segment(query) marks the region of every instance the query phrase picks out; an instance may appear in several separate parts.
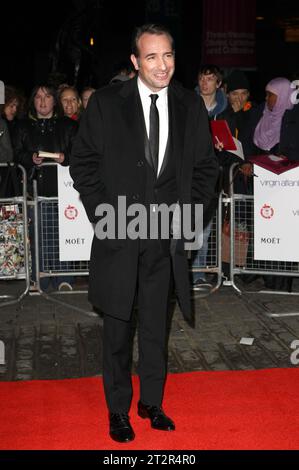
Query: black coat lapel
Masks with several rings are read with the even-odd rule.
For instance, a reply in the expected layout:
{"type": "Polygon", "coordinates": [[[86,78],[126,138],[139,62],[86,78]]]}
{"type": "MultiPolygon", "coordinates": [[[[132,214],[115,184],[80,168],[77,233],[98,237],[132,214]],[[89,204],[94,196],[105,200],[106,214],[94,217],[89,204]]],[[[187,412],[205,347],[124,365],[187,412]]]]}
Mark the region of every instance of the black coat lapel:
{"type": "MultiPolygon", "coordinates": [[[[169,140],[167,148],[168,150],[165,163],[166,165],[169,158],[174,158],[176,167],[177,181],[180,181],[181,169],[183,159],[185,131],[187,116],[187,111],[182,99],[181,89],[171,84],[169,87],[168,97],[169,117],[169,140]]],[[[163,166],[164,168],[164,161],[163,166]]]]}
{"type": "Polygon", "coordinates": [[[122,109],[123,116],[125,125],[128,127],[128,136],[132,136],[132,139],[135,145],[137,158],[140,159],[140,155],[144,155],[151,168],[154,166],[152,161],[148,138],[145,123],[143,110],[137,84],[137,77],[125,83],[120,92],[120,95],[124,98],[122,109]]]}
{"type": "MultiPolygon", "coordinates": [[[[125,82],[119,93],[123,99],[122,111],[125,125],[128,130],[128,137],[131,136],[135,149],[135,153],[137,160],[142,154],[153,169],[154,167],[150,150],[148,138],[146,130],[142,105],[138,90],[137,81],[136,77],[133,79],[125,82]]],[[[187,110],[183,101],[183,94],[180,87],[171,83],[168,90],[169,124],[169,135],[164,158],[159,174],[159,177],[164,170],[170,158],[175,158],[176,162],[177,179],[180,180],[181,168],[183,156],[185,131],[187,116],[187,110]]]]}
{"type": "Polygon", "coordinates": [[[169,131],[167,143],[163,160],[162,165],[159,172],[158,177],[161,175],[166,167],[167,163],[168,163],[171,152],[171,144],[172,140],[171,135],[171,130],[169,126],[169,131]]]}
{"type": "Polygon", "coordinates": [[[172,144],[173,140],[172,135],[173,129],[172,122],[172,118],[171,120],[172,115],[171,104],[168,96],[168,118],[169,124],[168,133],[168,137],[164,156],[162,164],[158,176],[159,178],[165,169],[169,160],[171,154],[173,154],[172,149],[172,144]]]}
{"type": "Polygon", "coordinates": [[[169,132],[167,144],[163,161],[162,166],[159,173],[159,177],[163,173],[170,158],[175,158],[176,162],[177,177],[178,179],[181,172],[181,168],[184,145],[184,140],[186,121],[186,108],[183,103],[182,98],[182,94],[177,86],[170,84],[168,92],[168,105],[169,127],[169,132]]]}

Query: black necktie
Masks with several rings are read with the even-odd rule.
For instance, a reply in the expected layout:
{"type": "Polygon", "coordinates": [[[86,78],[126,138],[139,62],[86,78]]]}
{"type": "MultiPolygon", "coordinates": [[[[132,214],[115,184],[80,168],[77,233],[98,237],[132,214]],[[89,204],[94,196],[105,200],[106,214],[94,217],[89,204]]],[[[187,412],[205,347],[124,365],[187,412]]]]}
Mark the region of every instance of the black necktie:
{"type": "Polygon", "coordinates": [[[156,104],[156,102],[159,96],[156,94],[150,94],[151,101],[150,112],[150,119],[149,138],[150,148],[155,171],[157,174],[158,168],[159,145],[159,113],[156,104]]]}

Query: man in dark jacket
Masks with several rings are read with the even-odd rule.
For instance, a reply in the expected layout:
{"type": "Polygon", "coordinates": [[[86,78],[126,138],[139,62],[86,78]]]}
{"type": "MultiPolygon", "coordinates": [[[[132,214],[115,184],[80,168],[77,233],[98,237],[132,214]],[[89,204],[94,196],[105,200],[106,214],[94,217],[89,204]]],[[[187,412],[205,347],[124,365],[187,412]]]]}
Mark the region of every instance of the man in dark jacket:
{"type": "MultiPolygon", "coordinates": [[[[208,113],[209,119],[217,119],[217,115],[223,112],[227,106],[227,98],[222,88],[221,88],[223,76],[218,66],[211,64],[207,64],[201,66],[198,72],[198,86],[194,89],[202,98],[208,113]]],[[[204,268],[208,265],[207,261],[210,235],[212,228],[212,222],[217,202],[217,198],[211,205],[209,212],[207,215],[208,220],[203,231],[203,241],[202,246],[192,258],[192,265],[193,271],[192,275],[193,287],[194,290],[202,290],[211,289],[212,285],[207,282],[205,271],[198,271],[198,268],[204,268]]]]}
{"type": "MultiPolygon", "coordinates": [[[[169,206],[179,201],[179,205],[197,203],[208,204],[213,196],[218,170],[209,131],[208,119],[202,100],[192,93],[170,82],[174,72],[174,50],[172,37],[164,27],[157,25],[146,25],[136,30],[131,58],[139,77],[98,91],[93,94],[81,124],[73,149],[71,163],[71,175],[91,221],[97,223],[98,219],[95,212],[98,205],[106,203],[117,209],[120,196],[126,196],[129,204],[140,204],[152,214],[162,202],[169,206]]],[[[109,412],[111,438],[120,442],[130,442],[135,436],[128,417],[132,396],[131,373],[132,333],[132,310],[137,286],[140,395],[138,410],[139,417],[150,419],[152,428],[167,431],[175,430],[174,422],[161,409],[166,372],[166,327],[171,265],[170,251],[174,251],[173,266],[180,306],[185,316],[191,318],[188,272],[188,265],[181,240],[165,240],[151,238],[135,239],[127,235],[114,239],[108,238],[104,239],[94,238],[90,266],[90,301],[104,313],[104,355],[103,380],[109,412]]]]}
{"type": "Polygon", "coordinates": [[[218,153],[219,162],[223,169],[223,174],[224,190],[230,193],[229,180],[229,171],[232,164],[237,163],[240,165],[234,178],[234,192],[242,194],[251,194],[252,190],[252,165],[246,161],[246,156],[250,154],[249,136],[252,116],[254,105],[249,99],[250,93],[250,85],[247,77],[243,71],[239,70],[235,70],[226,78],[226,89],[228,100],[228,107],[216,118],[226,120],[233,136],[241,142],[244,154],[245,161],[242,161],[239,157],[228,151],[222,151],[218,153]]]}
{"type": "Polygon", "coordinates": [[[211,64],[207,64],[201,66],[198,72],[198,84],[195,89],[195,90],[203,99],[210,119],[216,119],[217,115],[223,112],[227,105],[227,99],[224,91],[221,87],[223,78],[222,73],[219,68],[215,65],[211,64]]]}

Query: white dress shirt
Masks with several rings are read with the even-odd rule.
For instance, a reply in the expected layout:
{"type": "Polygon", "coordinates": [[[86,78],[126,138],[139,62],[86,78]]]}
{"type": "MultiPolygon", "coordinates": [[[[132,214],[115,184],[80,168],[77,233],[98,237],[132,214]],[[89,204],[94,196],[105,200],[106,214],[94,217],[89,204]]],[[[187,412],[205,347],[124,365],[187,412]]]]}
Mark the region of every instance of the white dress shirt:
{"type": "Polygon", "coordinates": [[[146,128],[147,134],[149,138],[149,126],[150,128],[149,120],[151,101],[150,94],[157,94],[159,97],[156,102],[156,104],[159,114],[159,144],[158,167],[158,174],[159,174],[163,161],[165,153],[168,137],[169,129],[168,106],[168,87],[163,88],[163,89],[156,93],[152,91],[144,84],[140,78],[138,78],[137,83],[143,109],[146,128]]]}

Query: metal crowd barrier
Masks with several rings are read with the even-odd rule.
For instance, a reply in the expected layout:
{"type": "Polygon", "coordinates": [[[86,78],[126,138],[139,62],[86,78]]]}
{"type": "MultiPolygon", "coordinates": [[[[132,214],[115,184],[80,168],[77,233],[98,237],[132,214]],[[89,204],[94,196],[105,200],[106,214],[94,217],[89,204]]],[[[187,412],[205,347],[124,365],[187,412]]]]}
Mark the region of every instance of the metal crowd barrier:
{"type": "MultiPolygon", "coordinates": [[[[33,243],[30,245],[33,253],[33,261],[34,265],[36,290],[32,295],[41,295],[45,298],[80,312],[96,315],[92,312],[87,311],[58,299],[55,295],[78,294],[87,293],[87,289],[76,289],[64,291],[60,291],[54,288],[49,294],[43,284],[45,279],[52,280],[54,277],[57,284],[60,277],[63,282],[65,277],[70,278],[89,275],[89,261],[60,261],[59,256],[59,227],[58,204],[58,197],[43,197],[38,194],[37,185],[37,180],[33,181],[33,198],[32,209],[34,233],[32,233],[33,243]]],[[[57,163],[44,163],[39,167],[57,167],[57,163]]],[[[75,281],[72,278],[71,282],[75,281]]]]}
{"type": "MultiPolygon", "coordinates": [[[[198,297],[206,296],[217,291],[222,283],[221,241],[222,217],[222,193],[219,193],[218,202],[216,212],[211,221],[210,226],[210,232],[207,243],[206,251],[207,249],[206,262],[204,266],[200,261],[202,260],[196,260],[196,253],[192,252],[189,252],[189,259],[192,273],[204,273],[206,277],[208,274],[207,283],[213,287],[207,289],[203,286],[193,288],[193,296],[200,296],[198,297]]],[[[204,245],[200,250],[205,249],[204,245]]]]}
{"type": "Polygon", "coordinates": [[[89,261],[59,261],[59,237],[58,214],[58,197],[46,197],[38,196],[34,206],[36,223],[35,226],[35,247],[36,253],[40,252],[40,259],[36,256],[37,276],[37,282],[40,288],[40,281],[44,278],[66,276],[85,276],[89,274],[89,261]]]}
{"type": "Polygon", "coordinates": [[[0,307],[17,303],[21,301],[29,291],[30,283],[30,267],[27,210],[27,177],[25,169],[21,165],[17,165],[10,163],[0,163],[0,169],[3,179],[5,178],[3,169],[7,168],[8,172],[11,167],[16,168],[20,171],[22,184],[22,192],[21,196],[11,196],[0,198],[0,281],[25,281],[24,289],[16,294],[9,293],[10,287],[6,282],[3,283],[5,292],[0,294],[0,307]]]}
{"type": "MultiPolygon", "coordinates": [[[[0,281],[25,280],[25,288],[16,296],[8,293],[0,294],[0,307],[20,302],[27,294],[34,295],[42,295],[48,299],[54,300],[53,295],[60,294],[87,293],[79,289],[61,292],[54,291],[49,295],[42,287],[43,279],[50,278],[85,276],[89,276],[89,261],[59,261],[58,197],[45,197],[38,195],[36,180],[33,181],[33,201],[27,201],[27,178],[26,171],[21,165],[17,165],[22,175],[22,196],[0,198],[0,281]],[[31,275],[35,273],[35,282],[36,290],[31,290],[30,285],[31,275]],[[15,253],[10,253],[10,247],[14,244],[15,253]],[[29,237],[31,241],[31,260],[30,258],[29,237]],[[15,258],[15,265],[12,263],[15,258]]],[[[221,255],[222,198],[221,193],[218,199],[218,208],[212,220],[208,244],[208,251],[205,266],[193,264],[192,271],[201,272],[214,275],[213,285],[206,295],[216,291],[221,286],[222,278],[221,255]]],[[[85,313],[81,308],[54,299],[59,303],[85,313]]],[[[57,167],[57,163],[44,163],[41,167],[51,166],[57,167]]],[[[8,168],[11,164],[0,163],[0,168],[8,168]]]]}
{"type": "MultiPolygon", "coordinates": [[[[259,294],[286,295],[290,296],[299,295],[299,292],[294,292],[262,289],[254,291],[244,290],[240,283],[236,282],[239,275],[245,275],[295,277],[299,277],[299,262],[293,262],[258,260],[254,260],[254,195],[249,195],[235,194],[233,188],[233,172],[237,165],[232,165],[230,172],[231,191],[230,197],[225,200],[230,206],[230,280],[223,284],[230,285],[240,294],[259,294]]],[[[272,313],[270,312],[266,315],[272,317],[289,316],[298,316],[299,312],[272,313]]]]}

